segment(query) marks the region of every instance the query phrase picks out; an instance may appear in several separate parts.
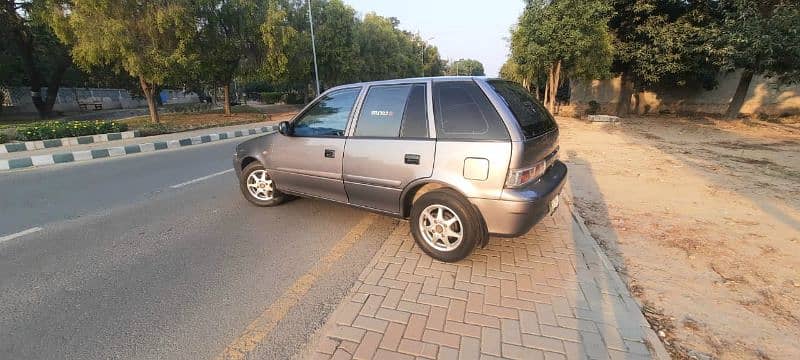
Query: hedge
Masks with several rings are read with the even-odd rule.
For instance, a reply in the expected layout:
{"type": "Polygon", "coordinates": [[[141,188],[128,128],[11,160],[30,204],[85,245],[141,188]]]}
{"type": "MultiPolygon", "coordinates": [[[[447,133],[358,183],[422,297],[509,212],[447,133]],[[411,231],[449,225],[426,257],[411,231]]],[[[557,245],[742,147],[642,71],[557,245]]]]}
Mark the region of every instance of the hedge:
{"type": "Polygon", "coordinates": [[[28,141],[54,139],[68,137],[74,137],[127,131],[128,127],[126,124],[112,121],[97,120],[95,121],[71,121],[67,122],[53,121],[40,122],[17,127],[16,132],[16,140],[21,141],[28,141]]]}
{"type": "Polygon", "coordinates": [[[267,104],[274,104],[279,102],[283,100],[285,93],[281,92],[261,92],[260,95],[260,99],[262,103],[267,104]]]}

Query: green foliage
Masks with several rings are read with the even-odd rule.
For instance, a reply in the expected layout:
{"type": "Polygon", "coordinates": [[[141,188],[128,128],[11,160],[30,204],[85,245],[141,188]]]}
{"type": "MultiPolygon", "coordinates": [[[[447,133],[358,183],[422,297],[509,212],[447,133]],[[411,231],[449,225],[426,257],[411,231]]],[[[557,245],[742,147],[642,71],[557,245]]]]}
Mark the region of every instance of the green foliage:
{"type": "Polygon", "coordinates": [[[723,16],[720,36],[716,38],[719,42],[720,51],[717,55],[721,58],[722,70],[732,71],[738,69],[744,69],[751,72],[777,78],[785,83],[800,81],[800,5],[797,1],[781,0],[758,1],[752,0],[721,0],[723,16]]]}
{"type": "Polygon", "coordinates": [[[4,132],[0,132],[0,144],[5,143],[9,141],[8,134],[7,136],[4,132]]]}
{"type": "Polygon", "coordinates": [[[476,60],[472,59],[459,59],[448,65],[446,73],[447,75],[466,76],[485,76],[484,68],[482,63],[476,60]]]}
{"type": "Polygon", "coordinates": [[[247,0],[200,0],[195,2],[192,8],[197,24],[196,35],[191,43],[191,51],[197,54],[197,61],[190,65],[192,76],[202,83],[217,86],[223,86],[230,83],[239,70],[242,63],[252,59],[248,59],[248,50],[257,47],[260,41],[258,29],[262,22],[265,9],[261,8],[262,2],[247,0]]]}
{"type": "MultiPolygon", "coordinates": [[[[323,89],[350,82],[419,76],[423,73],[427,76],[437,76],[443,73],[443,64],[437,48],[428,44],[418,36],[399,29],[399,21],[394,18],[383,17],[373,13],[367,13],[361,21],[353,9],[339,0],[314,0],[312,4],[320,81],[323,89]]],[[[267,14],[261,27],[262,39],[264,43],[263,75],[279,88],[304,93],[313,81],[313,71],[310,30],[307,13],[307,1],[291,0],[268,0],[267,5],[267,14]]]]}
{"type": "Polygon", "coordinates": [[[139,131],[139,136],[142,137],[152,136],[166,134],[171,133],[176,131],[173,128],[165,124],[161,123],[150,123],[143,126],[137,128],[137,131],[139,131]]]}
{"type": "Polygon", "coordinates": [[[260,95],[260,101],[265,104],[274,104],[279,102],[283,100],[283,99],[286,94],[281,92],[261,92],[260,95]]]}
{"type": "Polygon", "coordinates": [[[287,94],[286,95],[286,101],[285,99],[286,104],[291,104],[295,105],[300,104],[304,104],[305,100],[301,93],[291,92],[287,94]]]}
{"type": "Polygon", "coordinates": [[[548,3],[541,0],[531,0],[528,4],[511,36],[511,46],[512,58],[519,68],[517,72],[529,79],[546,72],[553,62],[561,61],[563,70],[569,78],[586,79],[604,78],[608,76],[612,60],[612,37],[608,30],[607,25],[611,9],[605,2],[598,0],[564,0],[548,3]]]}
{"type": "Polygon", "coordinates": [[[164,4],[131,0],[120,1],[100,0],[72,0],[69,4],[58,7],[53,17],[54,28],[62,41],[73,44],[72,55],[79,65],[85,67],[101,64],[111,64],[119,66],[133,76],[142,78],[152,84],[162,84],[175,68],[196,59],[197,54],[190,52],[190,40],[194,37],[195,25],[190,6],[182,1],[168,1],[164,4]]]}
{"type": "Polygon", "coordinates": [[[133,77],[138,78],[143,92],[147,99],[152,122],[159,122],[156,106],[156,89],[177,72],[184,71],[197,61],[199,54],[192,47],[198,27],[194,14],[193,2],[182,0],[169,0],[161,2],[145,2],[134,0],[52,0],[57,2],[53,7],[50,24],[62,41],[72,45],[72,57],[84,70],[99,65],[113,66],[117,70],[124,70],[133,77]]]}
{"type": "Polygon", "coordinates": [[[707,88],[715,86],[715,76],[718,70],[712,59],[712,40],[719,36],[718,27],[714,25],[718,21],[719,15],[713,1],[670,1],[648,0],[608,0],[614,11],[608,24],[615,35],[614,72],[621,74],[638,90],[657,85],[678,86],[698,83],[707,88]]]}
{"type": "Polygon", "coordinates": [[[67,122],[57,121],[50,121],[34,123],[16,128],[16,139],[20,141],[28,141],[52,139],[110,133],[127,131],[127,124],[110,121],[97,120],[95,121],[71,121],[67,122]]]}

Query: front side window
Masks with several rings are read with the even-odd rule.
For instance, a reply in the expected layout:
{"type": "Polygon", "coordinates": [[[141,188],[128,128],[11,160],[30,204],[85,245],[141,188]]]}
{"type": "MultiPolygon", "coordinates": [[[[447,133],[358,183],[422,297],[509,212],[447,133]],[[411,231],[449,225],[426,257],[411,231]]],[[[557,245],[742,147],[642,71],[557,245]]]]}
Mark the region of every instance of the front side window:
{"type": "Polygon", "coordinates": [[[293,124],[294,136],[324,136],[343,137],[346,129],[349,117],[361,88],[352,88],[335,91],[326,95],[316,103],[297,120],[293,124]]]}
{"type": "Polygon", "coordinates": [[[425,84],[403,84],[401,85],[378,85],[370,87],[359,115],[354,136],[359,137],[418,138],[427,137],[427,119],[425,97],[425,84]]]}
{"type": "Polygon", "coordinates": [[[437,139],[483,140],[509,140],[508,131],[499,115],[489,100],[477,84],[472,81],[450,81],[435,83],[433,89],[437,131],[437,139]]]}

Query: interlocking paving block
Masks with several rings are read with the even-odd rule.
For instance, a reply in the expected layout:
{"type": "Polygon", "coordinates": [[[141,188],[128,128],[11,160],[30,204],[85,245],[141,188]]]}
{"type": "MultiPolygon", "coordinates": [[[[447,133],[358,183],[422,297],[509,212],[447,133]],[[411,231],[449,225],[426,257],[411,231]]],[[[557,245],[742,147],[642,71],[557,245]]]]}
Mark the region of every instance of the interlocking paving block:
{"type": "MultiPolygon", "coordinates": [[[[535,359],[606,358],[611,355],[634,358],[648,356],[666,360],[665,353],[659,350],[650,355],[642,339],[653,339],[652,335],[635,301],[627,300],[630,295],[595,242],[565,207],[561,207],[552,218],[546,218],[526,235],[512,239],[491,239],[489,245],[457,264],[446,264],[431,259],[418,248],[405,225],[399,226],[386,241],[362,274],[351,296],[340,305],[336,313],[347,314],[347,307],[362,306],[358,315],[352,310],[348,318],[354,328],[370,332],[369,339],[364,336],[361,355],[388,358],[395,356],[426,356],[426,344],[437,344],[439,358],[488,358],[535,359]],[[373,352],[376,342],[379,350],[373,352]]],[[[337,342],[336,349],[330,339],[343,339],[342,328],[325,334],[317,354],[326,356],[340,351],[353,354],[337,342]]]]}

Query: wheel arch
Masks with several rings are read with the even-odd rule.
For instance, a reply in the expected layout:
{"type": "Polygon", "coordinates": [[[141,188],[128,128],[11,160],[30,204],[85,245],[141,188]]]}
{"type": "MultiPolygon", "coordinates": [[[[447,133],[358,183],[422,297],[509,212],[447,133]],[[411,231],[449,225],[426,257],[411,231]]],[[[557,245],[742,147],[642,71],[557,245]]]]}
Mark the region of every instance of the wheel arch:
{"type": "Polygon", "coordinates": [[[260,160],[255,157],[251,156],[246,156],[242,160],[241,159],[240,170],[244,170],[247,166],[254,162],[260,162],[260,160]]]}
{"type": "Polygon", "coordinates": [[[407,185],[401,194],[400,201],[400,207],[401,215],[404,219],[410,216],[411,208],[414,201],[424,194],[433,190],[445,188],[456,192],[466,199],[467,199],[466,195],[450,184],[442,181],[429,179],[420,179],[407,185]]]}

